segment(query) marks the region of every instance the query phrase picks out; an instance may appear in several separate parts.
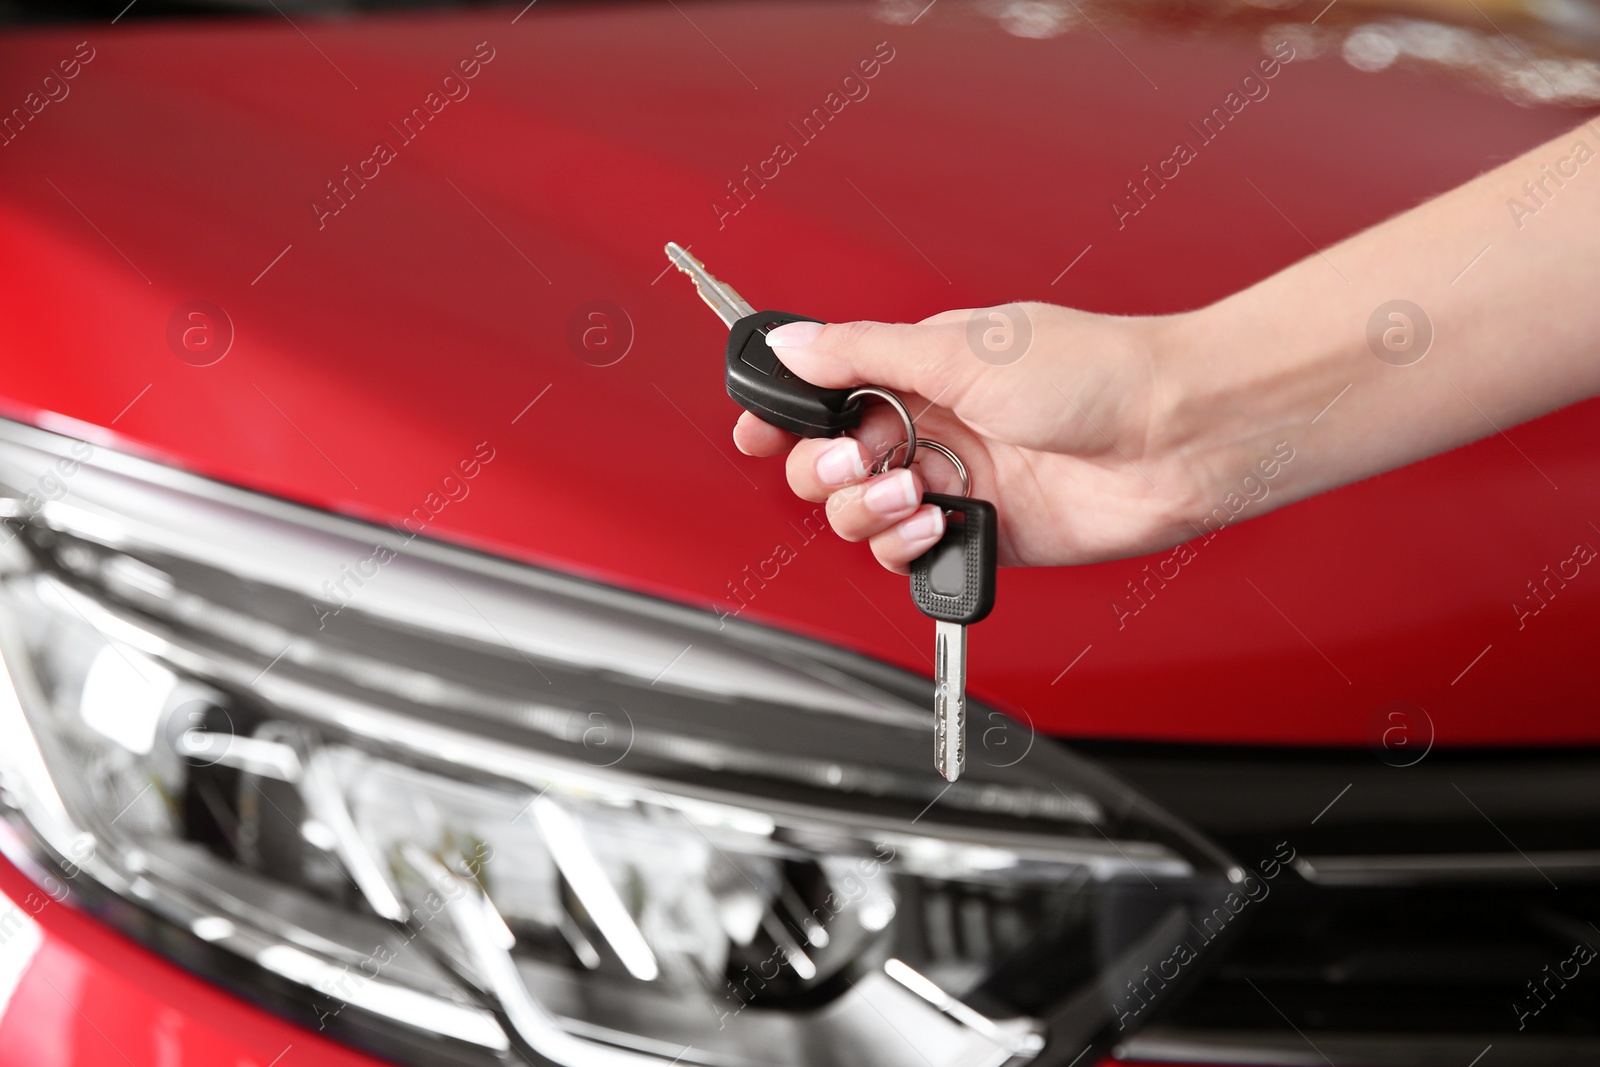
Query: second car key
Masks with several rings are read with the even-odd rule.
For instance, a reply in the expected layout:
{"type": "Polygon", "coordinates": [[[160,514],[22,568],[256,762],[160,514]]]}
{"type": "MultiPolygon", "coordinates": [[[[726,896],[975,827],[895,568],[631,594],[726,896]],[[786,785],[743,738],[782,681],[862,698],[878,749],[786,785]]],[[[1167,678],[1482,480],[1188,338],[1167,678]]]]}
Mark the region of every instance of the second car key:
{"type": "Polygon", "coordinates": [[[775,311],[758,312],[733,289],[709,273],[703,264],[675,242],[665,245],[670,261],[693,280],[702,298],[730,329],[726,352],[725,382],[728,395],[744,408],[770,424],[803,437],[833,437],[859,425],[863,406],[861,390],[821,388],[799,378],[786,368],[765,341],[766,333],[782,323],[820,321],[807,316],[775,311]]]}
{"type": "MultiPolygon", "coordinates": [[[[996,515],[992,504],[967,498],[968,477],[964,465],[950,449],[936,442],[923,442],[948,458],[962,477],[963,497],[924,494],[923,502],[939,504],[947,516],[946,530],[940,541],[911,565],[912,598],[921,612],[936,620],[935,765],[948,781],[956,781],[964,767],[966,660],[966,626],[987,616],[994,603],[996,562],[996,515]]],[[[724,375],[729,396],[763,421],[803,437],[834,437],[861,423],[863,396],[882,397],[898,411],[906,440],[879,458],[883,469],[892,454],[904,447],[903,466],[910,467],[919,445],[913,418],[903,401],[891,391],[872,384],[849,389],[826,389],[800,379],[783,365],[764,338],[770,330],[784,323],[819,320],[784,312],[758,312],[679,244],[669,243],[664,247],[672,263],[693,280],[700,295],[730,329],[724,375]]]]}
{"type": "MultiPolygon", "coordinates": [[[[935,620],[935,768],[949,781],[954,782],[964,770],[967,639],[966,627],[987,617],[995,601],[997,558],[997,513],[990,502],[963,497],[924,493],[922,503],[938,505],[946,513],[946,530],[936,544],[910,565],[912,599],[919,610],[935,620]]],[[[923,442],[945,452],[936,442],[923,442]]]]}

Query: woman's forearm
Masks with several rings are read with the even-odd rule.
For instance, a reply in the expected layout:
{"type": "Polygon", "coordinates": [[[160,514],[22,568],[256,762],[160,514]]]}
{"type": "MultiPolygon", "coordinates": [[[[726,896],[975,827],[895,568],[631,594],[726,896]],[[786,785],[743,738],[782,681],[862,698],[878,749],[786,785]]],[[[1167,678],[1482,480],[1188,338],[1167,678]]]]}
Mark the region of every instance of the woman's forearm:
{"type": "Polygon", "coordinates": [[[1600,123],[1589,123],[1477,178],[1466,185],[1317,254],[1203,311],[1176,317],[1168,337],[1163,425],[1154,432],[1198,467],[1200,483],[1230,484],[1279,441],[1292,440],[1298,456],[1270,498],[1276,506],[1443,451],[1600,392],[1600,178],[1600,123]]]}

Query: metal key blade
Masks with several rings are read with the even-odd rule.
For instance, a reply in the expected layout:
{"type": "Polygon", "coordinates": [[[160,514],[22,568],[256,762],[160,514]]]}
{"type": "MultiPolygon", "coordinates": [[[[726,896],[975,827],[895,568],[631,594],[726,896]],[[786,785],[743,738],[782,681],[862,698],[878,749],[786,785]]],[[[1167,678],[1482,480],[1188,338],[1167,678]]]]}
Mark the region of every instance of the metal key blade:
{"type": "Polygon", "coordinates": [[[936,649],[935,654],[935,768],[950,782],[955,782],[964,769],[965,741],[967,646],[966,627],[960,623],[938,620],[935,624],[936,649]]]}
{"type": "Polygon", "coordinates": [[[910,564],[910,582],[913,605],[936,622],[935,687],[935,767],[952,783],[964,770],[967,654],[966,626],[984,620],[994,605],[997,564],[997,518],[994,507],[986,501],[925,492],[921,502],[939,506],[947,517],[945,530],[936,544],[910,564]]]}
{"type": "Polygon", "coordinates": [[[701,298],[719,317],[730,328],[741,319],[756,313],[756,309],[747,302],[730,286],[716,278],[705,268],[704,264],[675,242],[668,242],[664,249],[674,265],[692,279],[701,298]]]}

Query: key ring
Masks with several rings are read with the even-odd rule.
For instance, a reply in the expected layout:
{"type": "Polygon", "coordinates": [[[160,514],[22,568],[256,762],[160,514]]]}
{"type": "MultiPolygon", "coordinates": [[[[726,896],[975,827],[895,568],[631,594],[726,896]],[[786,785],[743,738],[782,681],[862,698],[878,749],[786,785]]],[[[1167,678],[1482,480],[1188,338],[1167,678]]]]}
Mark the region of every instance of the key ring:
{"type": "MultiPolygon", "coordinates": [[[[913,418],[903,401],[894,392],[881,387],[868,385],[856,388],[847,395],[847,402],[853,402],[860,397],[870,395],[884,400],[894,407],[902,420],[906,435],[906,439],[893,447],[883,457],[884,462],[897,449],[903,445],[907,447],[906,457],[900,466],[907,468],[911,466],[918,444],[913,418]]],[[[889,469],[886,462],[883,470],[889,469]]]]}
{"type": "MultiPolygon", "coordinates": [[[[970,492],[970,476],[964,464],[951,448],[935,440],[924,438],[920,443],[919,447],[930,449],[944,456],[952,465],[960,477],[962,484],[961,497],[968,497],[970,492]]],[[[886,461],[907,443],[903,441],[893,446],[885,456],[886,461]]],[[[883,469],[887,470],[888,466],[886,462],[883,469]]]]}

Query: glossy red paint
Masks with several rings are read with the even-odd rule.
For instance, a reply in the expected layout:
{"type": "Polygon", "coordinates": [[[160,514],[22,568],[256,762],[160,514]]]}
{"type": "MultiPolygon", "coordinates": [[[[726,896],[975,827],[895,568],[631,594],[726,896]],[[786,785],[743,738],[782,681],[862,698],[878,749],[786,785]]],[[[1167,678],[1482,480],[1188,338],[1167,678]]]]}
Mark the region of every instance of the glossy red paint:
{"type": "MultiPolygon", "coordinates": [[[[920,317],[942,309],[1033,297],[1111,312],[1161,312],[1201,305],[1575,125],[1577,112],[1525,108],[1413,69],[1360,73],[1335,56],[1298,56],[1199,159],[1122,229],[1109,203],[1264,55],[1257,28],[1209,35],[1128,24],[1030,41],[964,9],[935,10],[913,26],[883,22],[866,4],[683,4],[674,7],[564,7],[332,21],[192,21],[17,33],[0,42],[0,99],[7,107],[86,37],[95,54],[59,101],[0,152],[0,393],[8,410],[50,426],[98,426],[118,442],[227,480],[377,520],[409,513],[483,440],[496,457],[429,528],[434,534],[698,605],[734,607],[728,593],[786,542],[797,554],[741,612],[928,673],[929,626],[862,547],[800,533],[810,508],[787,494],[780,464],[739,457],[728,436],[736,410],[721,389],[722,330],[662,257],[665,240],[685,242],[756,303],[837,319],[920,317]],[[194,367],[168,350],[168,318],[196,298],[225,307],[237,337],[220,363],[194,367]],[[575,310],[596,299],[625,308],[635,339],[619,363],[591,366],[568,343],[575,310]],[[877,53],[877,76],[808,144],[791,128],[877,53]],[[477,52],[478,75],[407,144],[395,127],[477,52]],[[785,140],[797,155],[729,217],[709,206],[785,140]],[[396,152],[328,218],[312,206],[383,140],[396,152]]],[[[972,689],[1053,733],[1224,742],[1363,743],[1377,708],[1399,698],[1427,708],[1443,745],[1594,743],[1600,579],[1585,572],[1520,633],[1512,603],[1580,540],[1600,544],[1600,444],[1590,403],[1443,457],[1227,530],[1123,626],[1111,605],[1153,559],[1001,575],[999,609],[972,634],[972,689]]]]}

